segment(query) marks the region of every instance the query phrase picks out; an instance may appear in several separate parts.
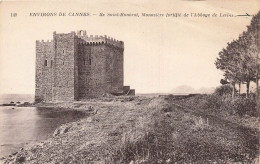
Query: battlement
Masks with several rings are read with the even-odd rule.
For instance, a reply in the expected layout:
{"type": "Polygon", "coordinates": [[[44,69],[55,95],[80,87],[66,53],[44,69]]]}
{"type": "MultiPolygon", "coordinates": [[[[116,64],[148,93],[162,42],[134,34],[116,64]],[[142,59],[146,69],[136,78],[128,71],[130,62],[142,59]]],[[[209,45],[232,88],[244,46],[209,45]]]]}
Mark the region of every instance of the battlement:
{"type": "Polygon", "coordinates": [[[94,45],[106,44],[116,46],[114,47],[122,48],[123,50],[124,46],[124,42],[122,41],[120,41],[106,35],[102,36],[103,35],[94,35],[96,36],[92,35],[88,36],[86,31],[80,30],[81,31],[77,31],[77,37],[81,39],[83,39],[79,41],[79,44],[94,45]]]}
{"type": "Polygon", "coordinates": [[[41,40],[36,40],[36,44],[46,44],[50,43],[48,44],[53,43],[53,40],[45,40],[47,41],[41,40]]]}

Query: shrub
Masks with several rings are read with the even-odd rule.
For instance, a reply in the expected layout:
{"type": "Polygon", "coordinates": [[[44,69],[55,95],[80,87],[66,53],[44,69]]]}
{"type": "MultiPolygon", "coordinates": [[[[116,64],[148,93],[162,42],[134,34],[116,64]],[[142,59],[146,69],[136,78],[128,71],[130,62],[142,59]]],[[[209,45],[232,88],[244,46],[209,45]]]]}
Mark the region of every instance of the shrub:
{"type": "Polygon", "coordinates": [[[221,107],[222,101],[222,99],[218,96],[213,94],[211,95],[207,95],[205,98],[205,102],[204,106],[205,110],[207,108],[213,109],[217,109],[221,107]]]}
{"type": "Polygon", "coordinates": [[[233,109],[235,110],[236,114],[238,114],[240,116],[247,115],[245,114],[252,116],[257,116],[256,103],[257,102],[252,99],[237,98],[237,100],[236,98],[233,104],[233,109]]]}
{"type": "Polygon", "coordinates": [[[215,93],[210,95],[200,95],[189,98],[182,101],[178,101],[178,103],[180,103],[184,106],[192,109],[201,110],[204,112],[212,114],[215,113],[215,114],[220,113],[226,115],[226,114],[243,116],[246,115],[253,116],[257,116],[257,105],[256,101],[255,96],[251,95],[250,98],[239,97],[235,97],[234,101],[233,102],[230,93],[229,95],[230,89],[226,89],[229,87],[223,86],[222,89],[216,89],[215,93]]]}
{"type": "Polygon", "coordinates": [[[232,89],[233,90],[232,86],[228,85],[223,85],[221,86],[216,88],[215,92],[213,93],[216,95],[221,96],[226,95],[230,95],[231,97],[232,93],[232,89]]]}
{"type": "Polygon", "coordinates": [[[215,109],[220,108],[221,104],[222,104],[222,100],[221,97],[213,94],[211,95],[200,95],[189,98],[185,103],[185,106],[188,106],[192,108],[212,110],[215,109]]]}
{"type": "Polygon", "coordinates": [[[222,111],[226,111],[230,113],[228,114],[234,115],[245,116],[243,115],[256,116],[257,113],[256,102],[254,99],[250,99],[244,98],[238,97],[240,98],[235,98],[233,102],[232,103],[231,98],[222,99],[222,103],[220,109],[222,111]]]}

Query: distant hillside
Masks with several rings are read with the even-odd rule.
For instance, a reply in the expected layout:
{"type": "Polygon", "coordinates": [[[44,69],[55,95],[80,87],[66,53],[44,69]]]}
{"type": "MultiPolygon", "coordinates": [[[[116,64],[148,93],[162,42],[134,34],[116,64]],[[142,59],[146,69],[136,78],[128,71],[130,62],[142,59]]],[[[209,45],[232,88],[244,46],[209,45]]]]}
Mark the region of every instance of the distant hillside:
{"type": "Polygon", "coordinates": [[[170,93],[175,94],[198,94],[196,93],[203,94],[210,94],[214,92],[215,88],[213,87],[202,87],[198,89],[194,89],[193,87],[187,85],[183,85],[178,87],[177,87],[173,89],[170,93]]]}
{"type": "MultiPolygon", "coordinates": [[[[186,85],[182,85],[177,87],[170,91],[172,92],[169,93],[174,94],[185,94],[183,95],[188,94],[210,94],[214,92],[215,88],[216,87],[202,87],[198,89],[194,89],[193,87],[186,85]]],[[[256,84],[252,82],[250,85],[250,92],[255,92],[256,88],[256,84]]],[[[247,85],[243,84],[241,86],[241,93],[246,93],[246,86],[247,85]]],[[[238,85],[237,84],[236,89],[238,89],[238,85]]]]}
{"type": "Polygon", "coordinates": [[[170,93],[137,93],[136,96],[149,97],[158,97],[160,95],[167,95],[170,93]]]}
{"type": "Polygon", "coordinates": [[[210,94],[214,92],[215,91],[215,87],[202,87],[198,89],[197,92],[199,93],[206,94],[210,94]]]}

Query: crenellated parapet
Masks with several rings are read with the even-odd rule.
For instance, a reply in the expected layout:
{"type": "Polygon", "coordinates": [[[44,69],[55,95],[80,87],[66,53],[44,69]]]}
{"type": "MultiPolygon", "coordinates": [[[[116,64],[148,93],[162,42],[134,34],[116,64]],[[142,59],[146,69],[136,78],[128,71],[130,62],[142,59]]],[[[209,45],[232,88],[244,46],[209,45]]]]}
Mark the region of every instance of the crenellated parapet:
{"type": "Polygon", "coordinates": [[[77,37],[81,39],[79,39],[79,44],[84,45],[98,45],[105,44],[114,46],[119,48],[124,49],[124,42],[122,41],[120,41],[106,35],[102,36],[103,35],[94,35],[96,36],[92,35],[88,36],[86,32],[82,30],[77,32],[77,37]]]}
{"type": "Polygon", "coordinates": [[[53,40],[45,40],[47,41],[41,40],[36,40],[36,50],[37,54],[42,53],[43,55],[46,54],[50,54],[52,52],[53,48],[53,40]]]}
{"type": "Polygon", "coordinates": [[[53,42],[53,40],[45,40],[47,41],[41,40],[36,40],[36,45],[43,44],[52,44],[53,42]]]}

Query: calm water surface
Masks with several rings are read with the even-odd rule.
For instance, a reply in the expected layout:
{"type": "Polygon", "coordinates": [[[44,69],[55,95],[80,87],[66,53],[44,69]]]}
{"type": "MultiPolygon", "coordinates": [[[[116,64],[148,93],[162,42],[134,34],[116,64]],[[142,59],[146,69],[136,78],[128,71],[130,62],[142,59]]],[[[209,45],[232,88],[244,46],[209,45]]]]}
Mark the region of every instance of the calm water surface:
{"type": "Polygon", "coordinates": [[[41,141],[45,140],[52,135],[56,128],[65,123],[75,121],[86,116],[82,112],[76,111],[69,111],[57,110],[50,108],[23,107],[0,107],[0,157],[8,155],[17,151],[21,147],[22,147],[26,144],[35,143],[33,142],[41,141]]]}

